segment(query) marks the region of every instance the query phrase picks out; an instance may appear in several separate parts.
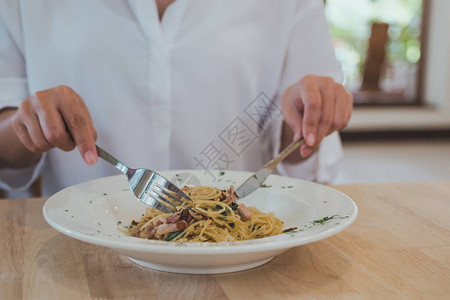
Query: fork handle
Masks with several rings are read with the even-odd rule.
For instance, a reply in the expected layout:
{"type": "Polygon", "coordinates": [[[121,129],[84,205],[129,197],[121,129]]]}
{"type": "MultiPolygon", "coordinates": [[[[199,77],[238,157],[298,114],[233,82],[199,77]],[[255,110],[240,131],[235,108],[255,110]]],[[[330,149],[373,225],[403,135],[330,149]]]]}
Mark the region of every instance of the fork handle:
{"type": "Polygon", "coordinates": [[[96,146],[97,152],[99,157],[103,159],[105,161],[111,164],[125,174],[128,175],[127,173],[129,170],[129,168],[118,160],[113,156],[107,152],[97,145],[96,146]]]}

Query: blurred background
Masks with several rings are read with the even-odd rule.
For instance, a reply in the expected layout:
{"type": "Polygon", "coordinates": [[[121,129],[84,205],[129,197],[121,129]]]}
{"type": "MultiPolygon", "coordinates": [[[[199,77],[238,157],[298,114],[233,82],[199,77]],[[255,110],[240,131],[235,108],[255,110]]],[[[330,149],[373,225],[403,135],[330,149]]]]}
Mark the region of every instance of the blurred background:
{"type": "MultiPolygon", "coordinates": [[[[450,180],[450,19],[448,15],[450,8],[450,0],[325,0],[326,15],[329,23],[336,55],[342,66],[345,86],[354,94],[355,102],[354,112],[349,126],[341,132],[344,148],[344,157],[341,171],[334,184],[450,180]]],[[[0,197],[17,197],[40,194],[39,181],[30,190],[24,193],[6,193],[0,190],[0,197]]]]}
{"type": "Polygon", "coordinates": [[[356,183],[450,180],[450,19],[447,15],[450,10],[450,1],[446,0],[326,0],[326,13],[332,34],[336,55],[342,66],[345,86],[354,93],[355,103],[354,113],[349,126],[341,132],[345,151],[341,172],[335,183],[339,184],[356,183]]]}

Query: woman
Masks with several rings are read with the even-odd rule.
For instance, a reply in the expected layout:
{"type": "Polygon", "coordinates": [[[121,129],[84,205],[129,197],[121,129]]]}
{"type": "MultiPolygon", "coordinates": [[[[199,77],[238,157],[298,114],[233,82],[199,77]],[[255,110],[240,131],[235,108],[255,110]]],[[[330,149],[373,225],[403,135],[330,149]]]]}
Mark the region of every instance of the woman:
{"type": "Polygon", "coordinates": [[[274,1],[187,1],[97,1],[53,0],[24,2],[8,0],[0,0],[0,182],[4,189],[25,189],[39,174],[43,174],[43,189],[46,196],[75,183],[118,173],[110,165],[97,163],[96,142],[132,167],[144,167],[156,170],[189,168],[256,170],[295,138],[304,135],[306,144],[279,167],[278,173],[316,181],[329,181],[335,175],[341,152],[341,146],[336,131],[346,126],[352,111],[352,96],[337,82],[340,77],[339,67],[334,57],[329,33],[324,16],[322,0],[274,1]],[[86,164],[79,159],[75,147],[86,164]]]}

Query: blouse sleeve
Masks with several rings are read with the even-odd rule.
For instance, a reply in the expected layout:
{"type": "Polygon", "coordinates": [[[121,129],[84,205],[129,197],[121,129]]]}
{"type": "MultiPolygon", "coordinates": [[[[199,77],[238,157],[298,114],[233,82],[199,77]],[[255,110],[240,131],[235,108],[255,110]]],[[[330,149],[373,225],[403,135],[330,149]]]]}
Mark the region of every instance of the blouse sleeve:
{"type": "MultiPolygon", "coordinates": [[[[291,35],[288,46],[282,75],[279,86],[279,98],[289,85],[291,85],[299,80],[306,75],[311,74],[322,76],[329,76],[339,83],[342,79],[341,69],[336,59],[332,45],[332,41],[327,22],[325,18],[323,0],[310,0],[308,1],[298,1],[296,10],[294,15],[291,35]]],[[[323,183],[331,182],[336,176],[338,172],[339,163],[342,157],[342,147],[339,134],[336,132],[323,139],[322,143],[317,151],[301,163],[297,164],[290,164],[286,162],[280,164],[277,169],[280,174],[323,183]]],[[[274,149],[278,153],[280,145],[280,136],[282,120],[279,120],[274,128],[278,133],[273,135],[275,139],[273,142],[275,146],[274,149]]]]}
{"type": "Polygon", "coordinates": [[[18,8],[14,8],[12,4],[8,5],[11,1],[0,1],[0,92],[0,109],[9,106],[18,106],[20,102],[29,97],[23,51],[23,45],[20,22],[20,17],[18,13],[18,8]]]}
{"type": "MultiPolygon", "coordinates": [[[[17,106],[25,99],[29,96],[23,52],[23,45],[21,35],[20,20],[17,9],[14,6],[17,1],[0,1],[0,113],[3,108],[17,106]]],[[[39,176],[39,172],[43,164],[45,155],[43,155],[40,161],[35,165],[22,169],[0,169],[0,188],[10,191],[22,190],[28,188],[35,180],[39,176]]],[[[1,141],[2,147],[5,145],[1,141]]]]}

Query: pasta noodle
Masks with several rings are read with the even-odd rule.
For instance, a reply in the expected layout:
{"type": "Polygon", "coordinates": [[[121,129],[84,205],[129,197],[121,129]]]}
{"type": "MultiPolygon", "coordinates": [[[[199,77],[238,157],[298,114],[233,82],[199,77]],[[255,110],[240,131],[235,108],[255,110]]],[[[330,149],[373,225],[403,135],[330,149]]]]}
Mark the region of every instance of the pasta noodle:
{"type": "Polygon", "coordinates": [[[139,221],[133,221],[125,233],[135,237],[158,240],[189,242],[227,242],[248,240],[272,236],[282,233],[283,223],[272,213],[263,213],[254,207],[247,207],[243,204],[236,203],[237,198],[232,185],[227,191],[208,186],[186,186],[181,189],[194,201],[190,203],[178,206],[176,213],[165,213],[152,208],[147,208],[145,213],[139,221]]]}

